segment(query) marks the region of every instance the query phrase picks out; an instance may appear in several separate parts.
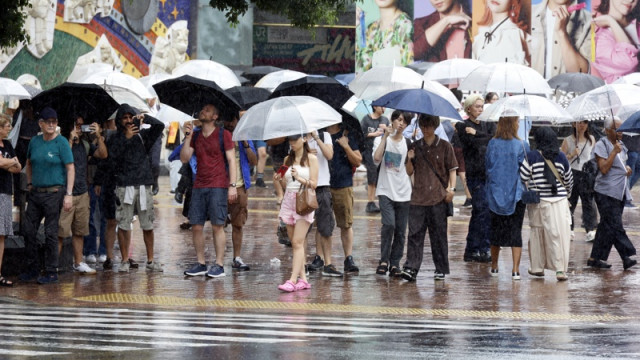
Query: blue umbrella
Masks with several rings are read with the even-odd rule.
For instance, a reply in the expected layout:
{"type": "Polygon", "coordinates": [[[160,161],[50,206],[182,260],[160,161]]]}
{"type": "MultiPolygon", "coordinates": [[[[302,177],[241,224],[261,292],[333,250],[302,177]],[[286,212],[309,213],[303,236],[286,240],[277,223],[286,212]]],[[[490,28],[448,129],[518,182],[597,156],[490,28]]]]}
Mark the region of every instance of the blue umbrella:
{"type": "Polygon", "coordinates": [[[432,92],[422,89],[405,89],[393,91],[379,98],[372,103],[372,106],[380,106],[387,107],[398,110],[427,114],[462,120],[457,110],[444,98],[432,92]]]}
{"type": "Polygon", "coordinates": [[[629,132],[640,133],[640,111],[634,113],[625,120],[617,130],[619,132],[629,132]]]}

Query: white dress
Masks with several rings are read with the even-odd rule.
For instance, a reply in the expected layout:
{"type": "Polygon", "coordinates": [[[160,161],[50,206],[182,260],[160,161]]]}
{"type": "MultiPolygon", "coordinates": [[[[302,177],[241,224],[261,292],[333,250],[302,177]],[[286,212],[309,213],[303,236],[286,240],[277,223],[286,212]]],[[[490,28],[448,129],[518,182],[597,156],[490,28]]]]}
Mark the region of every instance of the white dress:
{"type": "Polygon", "coordinates": [[[488,64],[488,63],[505,62],[505,58],[509,62],[529,66],[529,49],[530,35],[521,30],[518,26],[509,19],[500,25],[496,24],[490,27],[486,26],[480,26],[472,44],[472,54],[473,58],[488,64]],[[491,35],[490,42],[486,34],[489,34],[495,27],[495,31],[491,35]]]}

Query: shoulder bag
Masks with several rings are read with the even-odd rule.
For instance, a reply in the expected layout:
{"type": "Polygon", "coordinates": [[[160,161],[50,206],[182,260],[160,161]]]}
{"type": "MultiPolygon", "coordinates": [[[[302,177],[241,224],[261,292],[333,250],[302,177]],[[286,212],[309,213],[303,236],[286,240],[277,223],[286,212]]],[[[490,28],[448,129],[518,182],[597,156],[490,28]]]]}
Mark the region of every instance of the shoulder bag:
{"type": "MultiPolygon", "coordinates": [[[[529,189],[527,184],[525,182],[525,189],[522,194],[521,199],[522,203],[527,204],[536,204],[540,203],[540,195],[538,191],[529,189]]],[[[525,157],[528,164],[531,168],[531,172],[533,170],[532,165],[529,161],[527,155],[526,149],[524,146],[524,142],[522,142],[522,145],[525,152],[525,157]]],[[[534,188],[538,189],[537,188],[534,181],[533,186],[535,187],[534,188]]]]}
{"type": "Polygon", "coordinates": [[[300,188],[296,194],[296,214],[303,216],[307,215],[315,210],[319,207],[317,200],[315,189],[306,186],[301,184],[300,188]]]}

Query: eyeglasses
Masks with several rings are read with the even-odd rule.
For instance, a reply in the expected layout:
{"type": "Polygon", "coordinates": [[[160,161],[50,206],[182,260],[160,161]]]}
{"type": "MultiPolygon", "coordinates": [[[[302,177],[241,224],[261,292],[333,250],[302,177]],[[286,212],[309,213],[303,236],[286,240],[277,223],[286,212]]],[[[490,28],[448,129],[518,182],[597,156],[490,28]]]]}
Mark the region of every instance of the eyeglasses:
{"type": "Polygon", "coordinates": [[[56,119],[45,119],[47,120],[42,120],[43,123],[48,124],[57,124],[58,122],[58,120],[56,119]]]}

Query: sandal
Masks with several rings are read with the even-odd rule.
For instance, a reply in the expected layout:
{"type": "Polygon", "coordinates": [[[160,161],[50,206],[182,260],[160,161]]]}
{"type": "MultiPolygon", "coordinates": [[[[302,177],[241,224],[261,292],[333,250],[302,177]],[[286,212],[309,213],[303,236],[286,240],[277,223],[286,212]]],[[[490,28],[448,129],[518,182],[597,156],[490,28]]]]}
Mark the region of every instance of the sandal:
{"type": "Polygon", "coordinates": [[[3,287],[12,287],[14,283],[8,280],[3,277],[0,277],[0,286],[3,287]]]}
{"type": "Polygon", "coordinates": [[[285,283],[278,286],[278,289],[282,291],[289,292],[293,292],[297,290],[295,285],[292,281],[288,280],[285,283]]]}
{"type": "Polygon", "coordinates": [[[381,261],[376,269],[376,274],[383,275],[385,275],[387,272],[388,268],[388,264],[382,262],[381,261]]]}
{"type": "Polygon", "coordinates": [[[389,272],[389,276],[392,277],[400,277],[402,273],[401,269],[395,266],[392,266],[389,272]]]}
{"type": "Polygon", "coordinates": [[[306,281],[302,279],[298,279],[297,283],[294,285],[296,290],[296,291],[301,290],[310,289],[311,287],[311,285],[306,281]]]}

